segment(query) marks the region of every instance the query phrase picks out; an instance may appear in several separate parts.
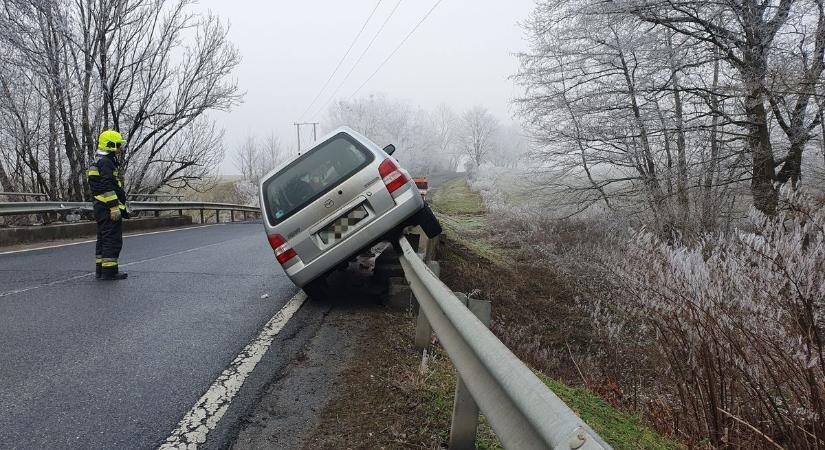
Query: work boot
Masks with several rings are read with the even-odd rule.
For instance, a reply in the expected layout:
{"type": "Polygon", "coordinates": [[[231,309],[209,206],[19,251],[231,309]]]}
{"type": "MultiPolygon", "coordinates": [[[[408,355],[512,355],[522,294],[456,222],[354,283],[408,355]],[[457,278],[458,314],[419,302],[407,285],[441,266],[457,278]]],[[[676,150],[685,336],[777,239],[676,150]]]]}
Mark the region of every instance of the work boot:
{"type": "Polygon", "coordinates": [[[102,264],[100,263],[96,263],[95,272],[95,277],[97,278],[101,278],[102,274],[102,264]]]}
{"type": "Polygon", "coordinates": [[[122,280],[128,278],[128,273],[120,273],[116,267],[112,268],[102,268],[102,275],[100,279],[105,281],[114,280],[122,280]]]}

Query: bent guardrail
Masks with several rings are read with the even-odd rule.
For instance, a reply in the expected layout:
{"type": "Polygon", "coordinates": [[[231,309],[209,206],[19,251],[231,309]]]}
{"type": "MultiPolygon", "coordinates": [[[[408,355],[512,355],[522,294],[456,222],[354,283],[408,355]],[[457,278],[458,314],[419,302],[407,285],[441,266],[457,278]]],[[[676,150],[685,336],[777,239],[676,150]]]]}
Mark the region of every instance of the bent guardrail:
{"type": "MultiPolygon", "coordinates": [[[[402,252],[399,258],[407,280],[423,314],[449,356],[459,375],[451,435],[450,448],[474,448],[474,442],[460,442],[455,437],[455,428],[467,420],[456,418],[458,409],[475,410],[462,405],[474,401],[483,413],[506,449],[607,449],[611,448],[560,399],[483,324],[447,286],[432,272],[404,237],[400,241],[402,252]],[[471,399],[463,398],[462,388],[469,392],[471,399]]],[[[472,440],[476,436],[473,427],[472,440]]]]}

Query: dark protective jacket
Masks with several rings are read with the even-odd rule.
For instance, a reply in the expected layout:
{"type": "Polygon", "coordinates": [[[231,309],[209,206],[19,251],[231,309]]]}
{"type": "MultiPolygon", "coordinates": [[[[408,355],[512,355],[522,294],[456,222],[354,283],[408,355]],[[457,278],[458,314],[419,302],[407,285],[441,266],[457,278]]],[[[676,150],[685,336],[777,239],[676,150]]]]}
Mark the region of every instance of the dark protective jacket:
{"type": "Polygon", "coordinates": [[[119,172],[119,163],[115,155],[110,153],[103,155],[98,154],[97,159],[91,164],[87,172],[90,189],[95,201],[100,202],[110,209],[119,208],[122,212],[126,210],[126,196],[123,186],[123,180],[119,172]]]}

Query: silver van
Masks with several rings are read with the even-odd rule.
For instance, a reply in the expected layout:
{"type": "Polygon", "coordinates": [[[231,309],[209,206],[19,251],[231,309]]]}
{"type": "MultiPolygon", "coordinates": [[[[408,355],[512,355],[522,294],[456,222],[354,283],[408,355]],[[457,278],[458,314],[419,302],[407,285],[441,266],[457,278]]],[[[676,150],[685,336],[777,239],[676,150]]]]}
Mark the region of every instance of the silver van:
{"type": "Polygon", "coordinates": [[[341,127],[324,137],[309,150],[278,167],[264,177],[260,186],[260,197],[266,233],[277,259],[290,279],[312,296],[324,296],[326,292],[326,275],[377,242],[397,236],[405,225],[420,225],[431,238],[441,232],[440,226],[409,175],[390,155],[396,149],[391,144],[383,149],[364,136],[347,127],[341,127]]]}

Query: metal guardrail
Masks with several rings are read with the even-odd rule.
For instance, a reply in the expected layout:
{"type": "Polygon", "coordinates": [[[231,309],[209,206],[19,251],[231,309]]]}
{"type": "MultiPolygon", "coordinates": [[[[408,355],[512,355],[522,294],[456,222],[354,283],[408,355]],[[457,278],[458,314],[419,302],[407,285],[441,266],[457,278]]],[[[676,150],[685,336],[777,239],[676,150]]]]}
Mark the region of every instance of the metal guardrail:
{"type": "MultiPolygon", "coordinates": [[[[127,198],[137,200],[141,199],[145,200],[156,199],[173,199],[182,201],[185,195],[169,194],[127,194],[127,198]]],[[[0,196],[13,197],[21,197],[25,200],[27,197],[31,197],[35,199],[40,198],[47,199],[49,194],[42,193],[20,192],[0,192],[0,196]]]]}
{"type": "MultiPolygon", "coordinates": [[[[234,222],[234,211],[248,213],[260,213],[260,207],[227,203],[182,201],[172,202],[131,201],[128,203],[130,211],[165,211],[200,210],[203,223],[203,210],[226,211],[231,211],[234,222]]],[[[91,211],[93,207],[91,202],[70,202],[48,201],[38,201],[36,202],[0,202],[0,216],[24,215],[62,212],[85,211],[91,211]]]]}
{"type": "Polygon", "coordinates": [[[153,199],[174,199],[182,201],[185,195],[167,194],[127,194],[127,198],[137,200],[142,199],[146,200],[153,199]]]}
{"type": "Polygon", "coordinates": [[[135,211],[153,211],[176,210],[219,210],[242,211],[259,213],[261,208],[254,206],[233,204],[229,203],[201,202],[182,201],[172,202],[128,201],[129,209],[135,211]]]}
{"type": "Polygon", "coordinates": [[[39,201],[35,202],[0,202],[0,216],[24,215],[57,212],[68,212],[80,210],[91,210],[91,204],[87,202],[68,202],[46,201],[39,201]]]}
{"type": "Polygon", "coordinates": [[[48,198],[48,194],[41,193],[19,192],[0,192],[0,196],[13,197],[21,197],[25,199],[26,197],[39,198],[48,198]]]}
{"type": "MultiPolygon", "coordinates": [[[[432,272],[404,237],[399,241],[403,252],[399,258],[410,287],[419,304],[419,310],[435,332],[460,376],[456,392],[450,448],[474,448],[474,442],[459,442],[455,437],[457,426],[466,426],[467,419],[457,420],[458,409],[477,411],[479,407],[506,449],[607,449],[611,448],[560,399],[485,326],[445,284],[432,272]],[[468,402],[478,404],[470,407],[465,407],[468,402]],[[466,390],[472,398],[467,398],[466,390]]],[[[472,425],[471,440],[475,440],[475,425],[472,425]]]]}

